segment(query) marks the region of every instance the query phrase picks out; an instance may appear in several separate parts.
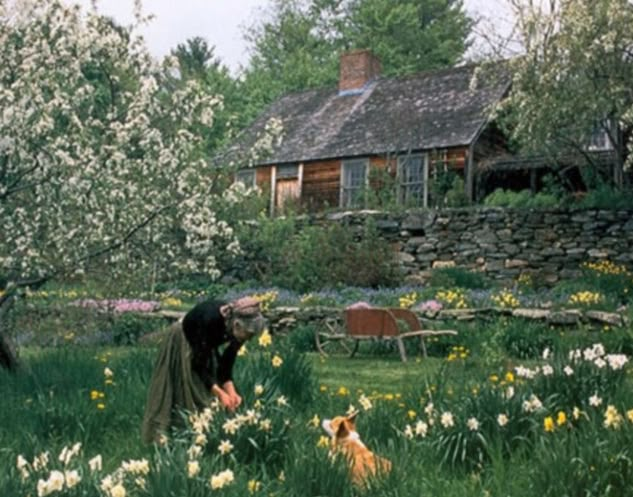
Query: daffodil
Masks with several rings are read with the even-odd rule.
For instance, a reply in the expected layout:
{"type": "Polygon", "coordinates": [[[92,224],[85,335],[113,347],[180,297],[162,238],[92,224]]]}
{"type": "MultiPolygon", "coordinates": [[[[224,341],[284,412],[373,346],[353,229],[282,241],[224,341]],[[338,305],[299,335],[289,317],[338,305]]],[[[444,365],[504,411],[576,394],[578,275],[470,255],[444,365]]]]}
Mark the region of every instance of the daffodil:
{"type": "Polygon", "coordinates": [[[264,348],[270,346],[272,343],[272,338],[268,330],[269,329],[265,329],[260,336],[258,340],[259,345],[264,348]]]}
{"type": "Polygon", "coordinates": [[[196,460],[190,460],[192,461],[188,461],[187,468],[187,473],[189,478],[193,478],[199,474],[200,470],[200,465],[198,461],[196,460]]]}
{"type": "Polygon", "coordinates": [[[324,448],[325,448],[329,447],[330,443],[330,441],[329,437],[322,435],[317,442],[317,447],[324,448]]]}
{"type": "Polygon", "coordinates": [[[249,480],[247,486],[249,493],[253,494],[260,490],[262,483],[256,480],[249,480]]]}
{"type": "Polygon", "coordinates": [[[232,443],[228,440],[225,440],[220,443],[218,447],[218,451],[223,455],[225,455],[231,452],[234,447],[232,443]]]}

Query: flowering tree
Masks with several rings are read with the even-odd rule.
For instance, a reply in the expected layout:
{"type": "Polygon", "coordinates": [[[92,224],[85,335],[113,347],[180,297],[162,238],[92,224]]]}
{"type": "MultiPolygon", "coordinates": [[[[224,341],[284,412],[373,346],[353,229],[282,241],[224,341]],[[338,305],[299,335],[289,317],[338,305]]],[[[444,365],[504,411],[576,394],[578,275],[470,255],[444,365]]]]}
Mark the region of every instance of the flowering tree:
{"type": "Polygon", "coordinates": [[[94,11],[87,13],[56,0],[0,0],[0,199],[0,278],[8,282],[4,292],[0,292],[0,308],[18,288],[84,272],[94,262],[107,269],[115,276],[135,270],[153,269],[195,271],[217,277],[217,254],[240,250],[232,229],[221,214],[229,204],[241,201],[240,191],[228,186],[227,173],[207,160],[201,145],[200,131],[213,125],[214,112],[222,106],[222,98],[204,93],[194,80],[170,90],[164,83],[167,74],[174,75],[173,58],[166,59],[161,66],[150,57],[142,38],[135,34],[139,23],[148,21],[138,14],[136,24],[123,29],[94,11]]]}
{"type": "MultiPolygon", "coordinates": [[[[525,53],[511,61],[513,76],[512,93],[503,106],[510,111],[512,136],[529,150],[536,152],[551,151],[556,153],[571,151],[584,156],[590,164],[593,157],[586,152],[592,132],[601,131],[616,154],[617,164],[612,176],[616,184],[621,184],[627,146],[632,152],[633,142],[630,135],[622,132],[633,125],[633,29],[633,4],[628,0],[509,0],[517,23],[517,32],[525,53]]],[[[633,157],[629,154],[628,167],[633,157]]]]}

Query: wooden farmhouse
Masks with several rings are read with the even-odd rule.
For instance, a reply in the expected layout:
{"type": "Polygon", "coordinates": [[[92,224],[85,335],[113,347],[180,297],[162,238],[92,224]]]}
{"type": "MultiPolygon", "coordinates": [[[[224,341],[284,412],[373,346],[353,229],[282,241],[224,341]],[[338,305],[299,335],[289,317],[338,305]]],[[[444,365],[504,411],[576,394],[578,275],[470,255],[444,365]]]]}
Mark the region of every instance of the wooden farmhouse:
{"type": "Polygon", "coordinates": [[[504,154],[504,140],[489,118],[491,107],[509,91],[509,78],[488,78],[487,84],[475,83],[476,65],[467,65],[395,78],[381,77],[381,64],[369,50],[360,50],[343,54],[340,59],[340,76],[338,88],[315,89],[286,95],[274,103],[248,128],[239,136],[231,150],[250,150],[262,134],[270,119],[281,120],[282,141],[268,154],[238,171],[237,179],[248,186],[258,186],[270,194],[270,212],[277,212],[288,202],[310,211],[332,208],[363,208],[367,190],[379,188],[389,179],[395,201],[410,206],[429,206],[433,192],[432,185],[439,172],[450,170],[463,178],[465,195],[472,201],[478,196],[476,174],[478,163],[504,154]]]}

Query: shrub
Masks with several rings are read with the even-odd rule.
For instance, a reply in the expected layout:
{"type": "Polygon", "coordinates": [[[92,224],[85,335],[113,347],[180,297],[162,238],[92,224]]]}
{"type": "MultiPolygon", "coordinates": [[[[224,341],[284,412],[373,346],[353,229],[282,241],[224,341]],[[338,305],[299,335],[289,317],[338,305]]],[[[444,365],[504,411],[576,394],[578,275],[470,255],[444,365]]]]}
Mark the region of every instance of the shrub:
{"type": "Polygon", "coordinates": [[[164,327],[168,322],[164,320],[150,319],[131,314],[126,313],[118,315],[112,316],[111,325],[110,330],[105,330],[111,334],[114,345],[131,345],[137,343],[139,338],[144,335],[164,327]]]}
{"type": "Polygon", "coordinates": [[[261,219],[259,229],[244,238],[245,253],[250,254],[246,264],[254,269],[250,276],[258,279],[260,284],[267,286],[277,286],[301,292],[307,292],[323,288],[333,288],[339,286],[351,286],[368,287],[391,286],[397,283],[399,279],[398,269],[393,252],[389,244],[379,236],[375,224],[368,220],[363,226],[353,227],[336,224],[324,226],[307,226],[301,227],[297,219],[290,217],[273,219],[261,219]]]}
{"type": "Polygon", "coordinates": [[[542,192],[534,194],[529,190],[522,190],[518,192],[510,190],[506,190],[499,188],[484,199],[484,205],[489,206],[517,208],[533,208],[538,209],[555,207],[559,205],[560,201],[556,196],[548,193],[542,192]]]}
{"type": "Polygon", "coordinates": [[[591,209],[633,209],[633,197],[630,191],[620,189],[616,189],[606,184],[600,184],[594,189],[589,190],[585,196],[580,201],[578,205],[582,208],[591,209]]]}
{"type": "Polygon", "coordinates": [[[483,274],[471,271],[461,268],[439,268],[433,270],[428,284],[433,287],[447,288],[454,287],[472,289],[485,289],[490,288],[491,284],[490,280],[483,274]]]}

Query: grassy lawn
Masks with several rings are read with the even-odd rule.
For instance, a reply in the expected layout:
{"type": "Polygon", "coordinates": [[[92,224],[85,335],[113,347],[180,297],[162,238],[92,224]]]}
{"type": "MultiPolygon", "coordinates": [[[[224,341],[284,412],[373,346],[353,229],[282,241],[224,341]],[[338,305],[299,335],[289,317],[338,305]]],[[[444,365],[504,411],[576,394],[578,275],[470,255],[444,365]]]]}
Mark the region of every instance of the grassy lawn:
{"type": "Polygon", "coordinates": [[[307,353],[314,368],[316,378],[320,385],[326,386],[330,391],[335,391],[343,385],[352,392],[362,391],[368,393],[375,392],[392,392],[396,389],[401,390],[409,387],[418,385],[436,373],[444,359],[436,358],[411,358],[405,363],[401,362],[396,353],[391,357],[355,357],[351,359],[345,356],[333,356],[323,357],[317,353],[307,353]]]}

